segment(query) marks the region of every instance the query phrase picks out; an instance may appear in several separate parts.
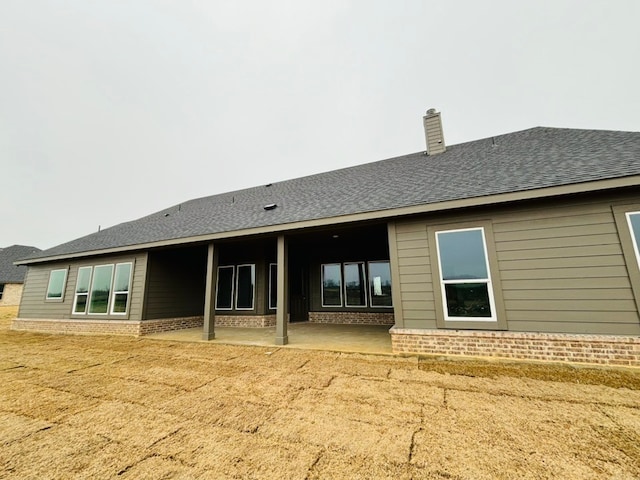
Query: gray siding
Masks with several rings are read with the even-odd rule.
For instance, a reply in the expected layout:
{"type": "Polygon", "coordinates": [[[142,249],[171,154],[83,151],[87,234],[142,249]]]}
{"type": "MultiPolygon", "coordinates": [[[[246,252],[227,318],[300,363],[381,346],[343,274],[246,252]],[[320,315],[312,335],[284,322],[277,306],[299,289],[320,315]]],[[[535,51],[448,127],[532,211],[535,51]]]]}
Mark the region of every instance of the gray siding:
{"type": "MultiPolygon", "coordinates": [[[[398,252],[398,263],[400,283],[399,287],[403,314],[404,328],[424,328],[431,329],[436,328],[436,314],[435,310],[430,253],[427,232],[427,223],[423,220],[407,222],[398,222],[396,226],[396,244],[398,252]]],[[[397,288],[394,284],[393,288],[397,288]]]]}
{"type": "Polygon", "coordinates": [[[546,202],[521,208],[502,209],[465,215],[442,216],[396,223],[399,275],[405,328],[436,328],[433,288],[433,281],[430,275],[434,256],[428,241],[427,226],[461,221],[490,220],[496,243],[487,247],[496,251],[506,313],[508,330],[526,332],[613,334],[640,334],[640,320],[611,206],[622,201],[624,197],[601,198],[590,200],[584,199],[562,204],[546,202]]]}
{"type": "Polygon", "coordinates": [[[537,209],[498,216],[493,223],[495,242],[510,330],[602,334],[640,334],[638,315],[610,201],[569,205],[563,208],[537,209]]]}
{"type": "Polygon", "coordinates": [[[129,314],[125,316],[91,315],[74,315],[73,318],[99,318],[141,320],[142,308],[147,259],[147,252],[135,254],[86,258],[76,261],[56,262],[40,265],[29,266],[25,281],[19,313],[19,318],[66,319],[71,318],[78,269],[83,266],[91,266],[125,262],[133,262],[133,273],[130,293],[129,314]],[[68,269],[63,301],[53,301],[45,299],[49,276],[52,269],[68,269]]]}
{"type": "Polygon", "coordinates": [[[196,247],[171,250],[165,250],[150,252],[149,257],[147,286],[144,319],[174,318],[203,315],[204,309],[206,270],[206,247],[196,247]]]}

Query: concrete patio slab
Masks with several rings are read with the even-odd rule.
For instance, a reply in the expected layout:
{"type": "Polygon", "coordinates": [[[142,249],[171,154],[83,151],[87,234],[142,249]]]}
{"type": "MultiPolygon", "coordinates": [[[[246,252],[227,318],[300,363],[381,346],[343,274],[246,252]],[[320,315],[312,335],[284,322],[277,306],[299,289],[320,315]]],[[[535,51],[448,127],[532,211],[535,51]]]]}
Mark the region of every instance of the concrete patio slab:
{"type": "MultiPolygon", "coordinates": [[[[283,347],[290,348],[295,348],[359,353],[392,354],[391,338],[389,333],[390,325],[343,325],[308,323],[293,323],[288,325],[288,331],[289,343],[283,347]]],[[[275,327],[257,328],[215,327],[215,339],[206,341],[212,343],[276,347],[275,343],[276,331],[275,327]]],[[[203,328],[194,328],[176,331],[151,334],[144,337],[149,339],[194,342],[202,342],[203,328]]]]}

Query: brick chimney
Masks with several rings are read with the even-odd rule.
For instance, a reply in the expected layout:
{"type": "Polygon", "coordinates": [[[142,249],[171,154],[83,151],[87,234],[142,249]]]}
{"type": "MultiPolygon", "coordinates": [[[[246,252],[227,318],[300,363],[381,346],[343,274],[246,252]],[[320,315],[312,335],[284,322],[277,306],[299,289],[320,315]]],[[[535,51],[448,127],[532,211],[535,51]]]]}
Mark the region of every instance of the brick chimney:
{"type": "Polygon", "coordinates": [[[441,118],[441,114],[434,108],[430,108],[426,113],[423,119],[426,143],[426,151],[427,155],[436,155],[445,152],[446,150],[443,133],[441,118]]]}

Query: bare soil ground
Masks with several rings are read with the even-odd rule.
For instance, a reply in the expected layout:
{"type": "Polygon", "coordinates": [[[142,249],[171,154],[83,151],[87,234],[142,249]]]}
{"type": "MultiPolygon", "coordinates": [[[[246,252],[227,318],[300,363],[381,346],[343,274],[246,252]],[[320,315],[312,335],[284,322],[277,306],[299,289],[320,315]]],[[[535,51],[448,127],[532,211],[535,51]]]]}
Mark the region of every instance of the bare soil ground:
{"type": "Polygon", "coordinates": [[[181,343],[119,337],[42,335],[7,330],[13,312],[0,312],[0,478],[30,479],[89,478],[154,479],[182,478],[331,479],[349,478],[430,479],[463,479],[640,478],[640,373],[636,370],[581,368],[560,366],[346,354],[292,349],[181,343]]]}

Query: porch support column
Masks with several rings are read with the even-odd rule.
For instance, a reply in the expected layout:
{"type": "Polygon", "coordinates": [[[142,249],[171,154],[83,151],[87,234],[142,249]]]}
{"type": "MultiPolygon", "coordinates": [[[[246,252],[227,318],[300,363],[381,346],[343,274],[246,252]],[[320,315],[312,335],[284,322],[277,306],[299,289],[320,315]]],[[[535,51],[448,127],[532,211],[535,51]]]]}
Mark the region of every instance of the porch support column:
{"type": "Polygon", "coordinates": [[[277,298],[276,321],[276,334],[275,345],[286,345],[288,341],[287,327],[288,323],[288,245],[284,235],[279,235],[277,241],[277,298]]]}
{"type": "Polygon", "coordinates": [[[218,250],[214,247],[214,243],[212,241],[208,246],[207,265],[204,314],[203,340],[211,340],[215,338],[215,332],[214,328],[215,324],[215,303],[218,263],[218,250]]]}

